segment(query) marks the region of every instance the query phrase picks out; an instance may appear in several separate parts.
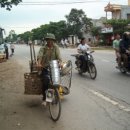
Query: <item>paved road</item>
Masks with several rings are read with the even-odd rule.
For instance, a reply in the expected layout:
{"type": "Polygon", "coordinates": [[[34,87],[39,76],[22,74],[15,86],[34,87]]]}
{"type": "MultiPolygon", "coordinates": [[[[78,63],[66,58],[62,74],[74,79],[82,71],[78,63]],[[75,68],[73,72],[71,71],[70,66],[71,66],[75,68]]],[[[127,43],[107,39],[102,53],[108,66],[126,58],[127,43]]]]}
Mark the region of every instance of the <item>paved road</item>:
{"type": "MultiPolygon", "coordinates": [[[[78,77],[76,78],[82,80],[85,82],[85,80],[87,80],[86,83],[87,85],[88,83],[91,88],[104,93],[105,95],[109,95],[113,97],[111,98],[115,98],[123,101],[127,103],[128,104],[130,104],[130,74],[124,75],[126,74],[122,74],[119,70],[114,67],[116,67],[115,56],[113,51],[95,51],[95,53],[93,54],[95,61],[98,73],[98,75],[95,81],[89,79],[89,77],[87,78],[83,78],[78,75],[76,76],[76,70],[72,71],[74,72],[73,76],[76,77],[74,76],[78,77]]],[[[70,54],[74,52],[75,54],[76,50],[70,50],[69,53],[69,55],[67,51],[68,56],[68,58],[70,54]]],[[[70,58],[73,60],[71,57],[70,58]]],[[[74,62],[73,63],[74,65],[74,62]]]]}
{"type": "MultiPolygon", "coordinates": [[[[20,129],[25,130],[32,130],[36,129],[41,130],[48,130],[52,129],[57,130],[96,130],[129,130],[130,128],[130,80],[130,76],[121,74],[118,70],[115,69],[116,63],[115,65],[114,52],[112,51],[95,51],[94,55],[95,61],[97,68],[98,74],[96,80],[92,80],[87,74],[80,76],[74,68],[75,68],[74,62],[74,58],[69,55],[76,53],[76,49],[61,49],[61,53],[65,60],[71,59],[73,63],[73,74],[72,83],[71,94],[65,97],[62,102],[62,114],[60,119],[57,123],[53,123],[48,117],[47,109],[46,108],[41,111],[41,107],[36,102],[40,102],[38,98],[33,96],[29,98],[24,102],[28,102],[33,103],[31,99],[35,99],[34,106],[36,105],[36,107],[28,108],[24,107],[24,111],[27,109],[28,114],[27,119],[23,120],[23,116],[27,116],[25,111],[20,115],[22,122],[25,126],[20,129]]],[[[16,46],[16,50],[15,54],[13,58],[16,58],[22,66],[24,66],[29,72],[28,61],[30,59],[29,52],[29,46],[21,45],[16,46]]],[[[36,49],[36,54],[39,49],[39,47],[35,47],[36,49]]]]}

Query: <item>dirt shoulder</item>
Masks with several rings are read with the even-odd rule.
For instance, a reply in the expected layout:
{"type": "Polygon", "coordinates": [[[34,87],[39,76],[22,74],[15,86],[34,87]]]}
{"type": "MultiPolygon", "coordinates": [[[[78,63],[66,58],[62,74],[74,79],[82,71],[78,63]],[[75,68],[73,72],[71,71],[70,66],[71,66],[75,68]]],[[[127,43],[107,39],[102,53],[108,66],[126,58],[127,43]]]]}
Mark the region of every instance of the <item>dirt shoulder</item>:
{"type": "Polygon", "coordinates": [[[22,120],[20,116],[21,116],[21,112],[23,111],[22,104],[24,100],[24,73],[25,71],[23,67],[18,64],[15,60],[16,59],[10,58],[8,61],[0,63],[0,129],[3,130],[14,130],[18,128],[16,127],[21,127],[21,122],[22,120]]]}
{"type": "Polygon", "coordinates": [[[18,111],[17,107],[18,101],[20,101],[24,91],[24,80],[23,76],[24,72],[22,66],[21,66],[12,58],[8,60],[8,61],[0,63],[0,129],[7,130],[16,128],[15,126],[19,125],[17,121],[18,115],[17,116],[18,111]],[[7,124],[8,121],[8,126],[7,124]]]}
{"type": "Polygon", "coordinates": [[[24,72],[24,68],[18,64],[15,60],[16,59],[9,59],[8,61],[0,63],[0,93],[1,93],[0,95],[6,93],[7,96],[9,92],[10,93],[21,93],[22,90],[23,92],[23,88],[20,87],[23,86],[24,86],[24,76],[23,78],[24,72]],[[22,89],[19,89],[20,88],[22,89]]]}
{"type": "Polygon", "coordinates": [[[42,99],[42,95],[25,95],[24,92],[24,73],[29,72],[29,68],[28,70],[27,67],[20,65],[20,64],[19,60],[18,62],[15,61],[15,57],[11,57],[7,62],[0,63],[0,130],[34,130],[38,129],[39,130],[43,130],[44,126],[48,125],[49,126],[50,126],[48,120],[50,121],[50,118],[48,113],[48,109],[45,108],[41,106],[42,99]],[[42,124],[42,128],[41,126],[42,124]]]}

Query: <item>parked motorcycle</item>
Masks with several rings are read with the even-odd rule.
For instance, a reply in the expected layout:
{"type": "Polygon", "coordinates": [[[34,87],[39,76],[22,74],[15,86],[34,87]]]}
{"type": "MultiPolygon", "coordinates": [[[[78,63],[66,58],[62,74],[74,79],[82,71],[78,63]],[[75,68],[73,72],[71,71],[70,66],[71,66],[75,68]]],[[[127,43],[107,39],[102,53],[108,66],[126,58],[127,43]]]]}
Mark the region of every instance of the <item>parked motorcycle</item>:
{"type": "Polygon", "coordinates": [[[74,56],[76,59],[75,63],[76,65],[76,69],[78,70],[79,74],[85,73],[88,72],[91,78],[91,79],[95,79],[97,75],[97,71],[94,61],[94,57],[93,59],[92,53],[95,51],[82,51],[81,54],[74,54],[70,56],[74,56]],[[84,60],[81,61],[81,57],[83,57],[84,60]]]}

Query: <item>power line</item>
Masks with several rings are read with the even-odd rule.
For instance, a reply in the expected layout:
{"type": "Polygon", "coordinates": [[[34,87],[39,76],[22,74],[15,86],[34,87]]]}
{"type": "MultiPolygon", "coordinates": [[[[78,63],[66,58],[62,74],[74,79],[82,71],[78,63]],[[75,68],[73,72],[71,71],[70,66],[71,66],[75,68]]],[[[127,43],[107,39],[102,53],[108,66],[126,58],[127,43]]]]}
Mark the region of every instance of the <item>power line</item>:
{"type": "Polygon", "coordinates": [[[99,2],[97,3],[101,2],[100,3],[104,2],[108,2],[109,1],[104,1],[94,0],[92,1],[88,0],[90,1],[81,1],[67,2],[39,2],[41,1],[37,2],[23,2],[18,5],[58,5],[71,4],[77,4],[90,3],[99,2]]]}
{"type": "Polygon", "coordinates": [[[35,26],[30,27],[32,26],[15,26],[17,27],[13,26],[15,27],[11,26],[4,26],[4,28],[33,28],[35,26]]]}

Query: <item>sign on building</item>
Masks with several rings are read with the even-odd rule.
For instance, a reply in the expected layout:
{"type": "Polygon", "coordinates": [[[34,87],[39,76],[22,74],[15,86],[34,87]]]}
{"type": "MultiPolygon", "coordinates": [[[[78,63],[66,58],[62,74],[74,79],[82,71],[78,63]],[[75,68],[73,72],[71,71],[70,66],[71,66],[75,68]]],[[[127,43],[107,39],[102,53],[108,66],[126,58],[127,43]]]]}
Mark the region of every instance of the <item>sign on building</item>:
{"type": "Polygon", "coordinates": [[[101,33],[112,33],[113,31],[113,27],[105,27],[101,29],[101,33]]]}

